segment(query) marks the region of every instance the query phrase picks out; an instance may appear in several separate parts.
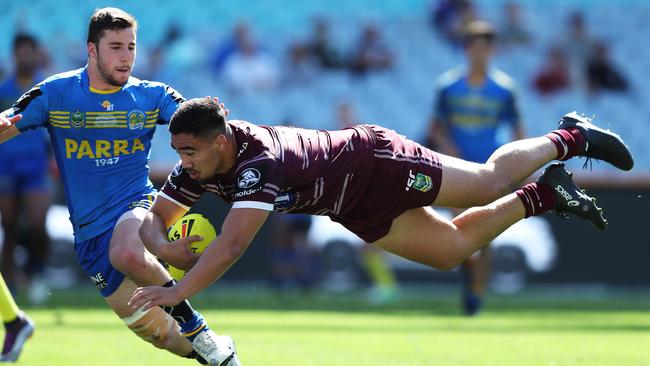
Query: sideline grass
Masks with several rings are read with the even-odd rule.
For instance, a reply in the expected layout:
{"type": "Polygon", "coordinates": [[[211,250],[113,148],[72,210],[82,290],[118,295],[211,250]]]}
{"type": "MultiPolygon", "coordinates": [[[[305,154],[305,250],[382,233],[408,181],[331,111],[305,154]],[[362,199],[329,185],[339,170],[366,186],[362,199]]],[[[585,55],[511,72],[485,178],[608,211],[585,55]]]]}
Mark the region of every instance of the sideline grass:
{"type": "MultiPolygon", "coordinates": [[[[326,297],[320,295],[310,299],[279,300],[255,291],[241,290],[215,292],[197,298],[194,302],[218,332],[230,334],[235,338],[242,363],[246,366],[402,365],[650,365],[650,316],[647,290],[643,296],[635,292],[611,295],[555,290],[551,293],[530,291],[523,295],[505,298],[493,297],[486,312],[475,318],[464,318],[457,313],[455,293],[442,293],[406,295],[401,302],[382,307],[369,307],[361,297],[349,296],[326,297]]],[[[73,293],[55,300],[63,305],[54,309],[28,309],[38,326],[36,334],[28,343],[18,364],[39,366],[60,365],[199,365],[193,361],[177,358],[153,348],[130,333],[108,309],[93,307],[73,308],[67,303],[82,295],[73,293]]]]}

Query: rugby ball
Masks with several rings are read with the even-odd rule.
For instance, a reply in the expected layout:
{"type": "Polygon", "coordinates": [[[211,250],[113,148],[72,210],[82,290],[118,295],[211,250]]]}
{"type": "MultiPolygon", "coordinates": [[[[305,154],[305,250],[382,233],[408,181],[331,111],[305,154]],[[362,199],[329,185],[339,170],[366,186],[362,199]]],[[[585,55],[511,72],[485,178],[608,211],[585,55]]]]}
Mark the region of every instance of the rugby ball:
{"type": "MultiPolygon", "coordinates": [[[[188,236],[197,235],[202,237],[202,240],[190,243],[190,250],[194,253],[201,254],[210,243],[217,237],[216,232],[214,227],[206,217],[201,214],[196,213],[192,213],[182,217],[171,227],[168,233],[168,240],[171,242],[188,236]]],[[[168,271],[175,280],[179,281],[185,276],[186,271],[177,268],[167,264],[166,267],[168,271]]]]}

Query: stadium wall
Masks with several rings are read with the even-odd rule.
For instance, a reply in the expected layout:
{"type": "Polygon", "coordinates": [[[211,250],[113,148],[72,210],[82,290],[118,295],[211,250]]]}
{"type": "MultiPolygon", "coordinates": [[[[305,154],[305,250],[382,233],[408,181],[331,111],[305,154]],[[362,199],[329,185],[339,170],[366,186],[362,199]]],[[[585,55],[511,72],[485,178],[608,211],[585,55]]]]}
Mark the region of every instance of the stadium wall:
{"type": "MultiPolygon", "coordinates": [[[[532,283],[547,283],[558,284],[567,283],[619,285],[650,285],[650,267],[647,262],[650,257],[650,240],[647,232],[650,222],[650,187],[645,180],[637,184],[629,184],[624,186],[610,187],[592,183],[588,191],[598,198],[597,204],[604,208],[605,215],[609,222],[608,228],[604,231],[599,231],[584,221],[576,219],[567,220],[551,213],[544,215],[550,224],[558,245],[558,255],[554,266],[550,271],[531,275],[528,281],[532,283]]],[[[225,276],[223,280],[264,280],[268,278],[270,267],[268,258],[270,247],[268,241],[272,230],[266,223],[243,257],[225,276]]],[[[216,197],[205,196],[193,210],[203,213],[211,219],[218,227],[227,213],[228,207],[216,197]]],[[[396,272],[401,281],[458,281],[457,273],[444,273],[432,270],[396,272]]]]}

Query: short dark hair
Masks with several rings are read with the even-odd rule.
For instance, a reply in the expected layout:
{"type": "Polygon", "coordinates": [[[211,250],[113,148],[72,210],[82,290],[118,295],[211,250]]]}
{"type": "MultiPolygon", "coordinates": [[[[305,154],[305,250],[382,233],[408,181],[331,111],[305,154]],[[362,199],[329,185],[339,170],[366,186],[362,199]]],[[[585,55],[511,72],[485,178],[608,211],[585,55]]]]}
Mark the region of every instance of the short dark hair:
{"type": "Polygon", "coordinates": [[[23,33],[19,33],[14,36],[13,43],[13,50],[15,53],[17,49],[25,44],[30,46],[33,48],[38,48],[39,46],[37,39],[33,36],[29,34],[23,33]]]}
{"type": "Polygon", "coordinates": [[[208,136],[226,132],[226,118],[224,109],[216,102],[207,96],[206,98],[197,98],[191,99],[181,104],[172,117],[169,124],[169,130],[171,134],[176,135],[182,133],[189,134],[195,136],[208,136]]]}
{"type": "Polygon", "coordinates": [[[480,20],[475,20],[467,24],[463,32],[463,40],[465,45],[469,44],[475,40],[482,38],[491,43],[495,40],[496,33],[492,25],[488,22],[480,20]]]}
{"type": "Polygon", "coordinates": [[[99,40],[103,37],[105,30],[120,30],[129,28],[133,28],[137,32],[137,22],[134,16],[118,8],[110,7],[106,7],[104,8],[96,9],[90,19],[89,23],[87,39],[87,43],[91,43],[98,44],[99,40]]]}

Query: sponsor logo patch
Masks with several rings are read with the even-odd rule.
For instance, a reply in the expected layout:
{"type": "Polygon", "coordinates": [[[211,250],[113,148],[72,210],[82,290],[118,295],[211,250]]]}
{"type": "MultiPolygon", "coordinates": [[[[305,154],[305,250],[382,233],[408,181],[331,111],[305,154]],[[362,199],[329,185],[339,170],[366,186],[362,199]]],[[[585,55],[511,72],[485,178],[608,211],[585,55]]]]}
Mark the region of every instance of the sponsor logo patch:
{"type": "Polygon", "coordinates": [[[260,172],[256,169],[252,168],[248,168],[243,171],[239,176],[238,181],[238,186],[240,189],[244,189],[252,187],[260,181],[261,176],[260,172]]]}
{"type": "Polygon", "coordinates": [[[74,128],[80,128],[84,127],[85,123],[85,113],[81,112],[78,110],[71,114],[71,126],[74,128]]]}
{"type": "Polygon", "coordinates": [[[233,197],[234,199],[249,195],[256,193],[260,191],[261,191],[262,187],[257,187],[259,188],[251,189],[246,189],[242,191],[240,191],[234,194],[233,197]]]}
{"type": "Polygon", "coordinates": [[[107,287],[108,286],[107,282],[104,278],[102,273],[100,272],[90,276],[91,281],[96,285],[99,290],[101,290],[107,287]]]}
{"type": "Polygon", "coordinates": [[[407,184],[405,188],[406,192],[412,188],[422,192],[427,192],[431,189],[433,185],[432,183],[432,179],[427,175],[420,173],[414,174],[410,169],[409,176],[407,180],[407,184]]]}
{"type": "Polygon", "coordinates": [[[241,146],[241,147],[238,152],[237,157],[241,156],[242,153],[247,149],[248,143],[249,142],[244,142],[241,146]]]}
{"type": "Polygon", "coordinates": [[[573,197],[560,185],[556,185],[555,189],[565,200],[568,206],[575,207],[580,204],[579,201],[573,199],[573,197]]]}
{"type": "Polygon", "coordinates": [[[127,117],[128,125],[129,129],[134,130],[143,129],[144,127],[146,118],[144,113],[143,112],[138,110],[135,110],[128,113],[127,117]]]}
{"type": "Polygon", "coordinates": [[[104,100],[101,105],[107,111],[113,111],[114,109],[114,105],[109,102],[111,101],[107,100],[104,100]]]}

